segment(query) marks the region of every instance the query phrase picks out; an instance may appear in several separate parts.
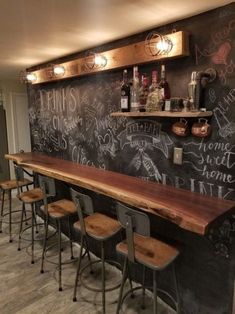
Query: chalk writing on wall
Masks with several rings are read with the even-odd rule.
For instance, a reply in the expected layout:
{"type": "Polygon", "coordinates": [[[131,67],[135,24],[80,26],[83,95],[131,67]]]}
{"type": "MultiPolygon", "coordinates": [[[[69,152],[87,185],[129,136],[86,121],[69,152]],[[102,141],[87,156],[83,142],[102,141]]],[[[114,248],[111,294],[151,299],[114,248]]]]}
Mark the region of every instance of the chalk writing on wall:
{"type": "Polygon", "coordinates": [[[210,57],[213,58],[221,64],[227,64],[227,61],[226,61],[231,49],[230,48],[231,46],[229,41],[225,41],[228,39],[232,32],[235,26],[235,19],[231,19],[221,30],[215,32],[210,35],[210,43],[206,48],[202,48],[197,44],[195,44],[195,49],[196,65],[198,65],[201,59],[210,57]],[[218,45],[222,45],[219,47],[218,49],[218,45]]]}
{"type": "Polygon", "coordinates": [[[129,166],[135,168],[137,172],[143,166],[147,172],[150,177],[154,177],[158,183],[162,179],[160,174],[156,166],[151,158],[146,152],[148,150],[152,151],[158,149],[167,159],[169,155],[169,148],[173,143],[167,133],[161,131],[161,125],[155,121],[137,120],[139,121],[129,122],[126,125],[126,129],[124,130],[117,136],[120,142],[121,150],[127,145],[133,148],[137,151],[136,155],[133,158],[129,166]]]}

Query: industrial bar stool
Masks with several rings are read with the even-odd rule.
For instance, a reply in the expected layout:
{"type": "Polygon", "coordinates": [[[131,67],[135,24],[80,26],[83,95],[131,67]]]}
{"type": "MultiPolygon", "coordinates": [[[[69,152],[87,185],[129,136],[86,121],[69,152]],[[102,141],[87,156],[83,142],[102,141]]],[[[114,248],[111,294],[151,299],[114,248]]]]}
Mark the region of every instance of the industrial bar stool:
{"type": "Polygon", "coordinates": [[[12,220],[12,214],[20,212],[22,210],[12,210],[12,191],[18,189],[19,187],[21,191],[23,191],[23,187],[26,187],[28,189],[29,184],[30,185],[34,183],[23,176],[22,176],[21,180],[16,181],[16,179],[4,181],[0,182],[0,187],[1,205],[0,226],[0,233],[2,233],[2,226],[3,220],[5,216],[9,216],[9,219],[8,223],[9,227],[9,242],[12,242],[12,224],[15,223],[19,223],[19,221],[16,221],[12,220]],[[8,196],[9,208],[8,212],[4,214],[5,196],[6,193],[8,196]]]}
{"type": "MultiPolygon", "coordinates": [[[[78,211],[79,221],[75,222],[74,227],[76,229],[81,233],[81,244],[80,253],[75,281],[73,301],[77,301],[77,290],[78,280],[80,272],[82,254],[84,246],[89,253],[87,245],[87,236],[95,240],[100,243],[101,249],[102,276],[102,286],[101,290],[92,288],[87,285],[84,286],[91,290],[98,292],[102,292],[102,304],[103,314],[105,313],[105,292],[108,291],[105,286],[105,253],[104,246],[105,242],[118,233],[122,229],[118,221],[103,214],[94,211],[92,199],[87,195],[83,194],[71,189],[71,194],[78,211]]],[[[109,291],[119,287],[121,285],[119,284],[109,289],[109,291]]],[[[82,269],[84,269],[89,265],[87,265],[82,269]]]]}
{"type": "Polygon", "coordinates": [[[31,228],[31,263],[34,264],[34,256],[35,226],[36,228],[36,232],[38,232],[37,226],[38,228],[38,226],[36,218],[36,203],[42,201],[43,199],[43,194],[41,189],[39,188],[35,188],[22,192],[20,189],[20,183],[23,179],[24,173],[24,169],[21,167],[15,164],[14,166],[15,170],[15,175],[17,183],[17,190],[18,194],[17,195],[18,199],[22,202],[22,208],[20,226],[18,244],[18,249],[20,252],[21,248],[21,242],[22,236],[27,229],[31,228]],[[24,228],[23,227],[23,222],[25,221],[23,216],[26,211],[26,205],[30,205],[31,209],[31,225],[29,225],[24,228]]]}
{"type": "Polygon", "coordinates": [[[158,291],[167,296],[175,306],[176,312],[179,313],[179,300],[177,280],[173,261],[176,259],[179,254],[179,250],[174,246],[168,244],[150,236],[150,226],[149,217],[144,213],[128,207],[119,203],[117,205],[117,211],[118,219],[126,232],[126,240],[116,245],[116,251],[125,257],[123,271],[122,281],[120,289],[118,304],[116,313],[118,314],[128,295],[133,294],[134,290],[142,289],[142,307],[145,307],[144,303],[145,291],[144,283],[145,277],[145,266],[153,271],[153,313],[157,314],[157,293],[158,291]],[[143,265],[143,280],[142,285],[135,288],[132,288],[123,295],[123,291],[126,280],[128,276],[129,263],[137,263],[143,265]],[[176,292],[176,297],[174,298],[166,291],[157,288],[157,274],[169,266],[171,264],[176,292]]]}
{"type": "Polygon", "coordinates": [[[62,257],[61,250],[62,252],[61,229],[61,224],[64,219],[66,219],[68,224],[69,239],[70,243],[71,253],[71,262],[74,258],[73,255],[73,251],[71,235],[70,224],[70,216],[78,212],[75,206],[73,201],[65,199],[57,200],[59,201],[49,202],[52,198],[56,196],[56,191],[55,182],[53,178],[46,177],[39,175],[39,183],[41,188],[43,192],[43,199],[44,205],[40,207],[44,214],[45,224],[45,230],[43,247],[42,256],[41,269],[41,273],[44,273],[44,261],[46,258],[46,253],[50,246],[47,249],[47,240],[49,239],[48,234],[48,229],[49,223],[53,224],[57,231],[58,241],[58,264],[48,259],[46,260],[49,262],[58,265],[59,269],[59,291],[62,291],[62,266],[67,262],[62,262],[62,257]]]}

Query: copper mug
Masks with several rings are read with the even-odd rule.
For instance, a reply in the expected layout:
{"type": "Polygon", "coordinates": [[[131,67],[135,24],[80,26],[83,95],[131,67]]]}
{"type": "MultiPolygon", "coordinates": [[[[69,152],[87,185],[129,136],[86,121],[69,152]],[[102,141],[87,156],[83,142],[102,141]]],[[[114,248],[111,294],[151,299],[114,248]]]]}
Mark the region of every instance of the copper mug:
{"type": "Polygon", "coordinates": [[[172,126],[172,132],[177,135],[183,137],[187,136],[189,133],[189,129],[187,123],[187,122],[184,118],[180,118],[180,120],[179,121],[174,123],[172,126]]]}
{"type": "Polygon", "coordinates": [[[211,131],[211,126],[212,125],[208,124],[208,120],[203,118],[200,118],[197,122],[192,125],[192,129],[191,131],[194,136],[201,137],[206,137],[210,135],[211,131]]]}

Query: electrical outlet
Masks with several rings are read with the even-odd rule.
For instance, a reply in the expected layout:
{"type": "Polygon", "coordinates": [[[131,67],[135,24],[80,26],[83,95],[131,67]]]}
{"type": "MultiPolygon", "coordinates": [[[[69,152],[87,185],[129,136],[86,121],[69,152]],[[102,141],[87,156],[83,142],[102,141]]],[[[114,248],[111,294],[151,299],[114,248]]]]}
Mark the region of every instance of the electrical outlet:
{"type": "Polygon", "coordinates": [[[173,163],[178,165],[182,165],[182,158],[183,152],[183,148],[175,147],[174,148],[173,163]]]}

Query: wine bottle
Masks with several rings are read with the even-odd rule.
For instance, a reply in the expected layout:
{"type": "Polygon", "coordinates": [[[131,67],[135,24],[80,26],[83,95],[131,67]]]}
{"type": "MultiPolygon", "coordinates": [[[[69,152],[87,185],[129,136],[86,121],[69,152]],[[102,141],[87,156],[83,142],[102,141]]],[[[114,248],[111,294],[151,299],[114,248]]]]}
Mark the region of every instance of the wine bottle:
{"type": "Polygon", "coordinates": [[[161,68],[161,79],[159,83],[159,85],[161,89],[161,99],[162,105],[164,108],[165,101],[169,99],[170,99],[171,95],[170,94],[170,88],[168,83],[166,79],[165,69],[165,65],[162,65],[161,68]]]}
{"type": "Polygon", "coordinates": [[[139,67],[135,66],[133,68],[133,83],[131,91],[131,111],[139,111],[139,91],[140,93],[139,78],[138,68],[139,67]]]}
{"type": "Polygon", "coordinates": [[[130,110],[130,84],[128,82],[127,70],[125,69],[123,72],[123,80],[121,88],[121,111],[124,112],[129,112],[130,110]]]}

